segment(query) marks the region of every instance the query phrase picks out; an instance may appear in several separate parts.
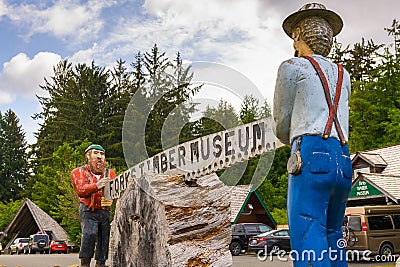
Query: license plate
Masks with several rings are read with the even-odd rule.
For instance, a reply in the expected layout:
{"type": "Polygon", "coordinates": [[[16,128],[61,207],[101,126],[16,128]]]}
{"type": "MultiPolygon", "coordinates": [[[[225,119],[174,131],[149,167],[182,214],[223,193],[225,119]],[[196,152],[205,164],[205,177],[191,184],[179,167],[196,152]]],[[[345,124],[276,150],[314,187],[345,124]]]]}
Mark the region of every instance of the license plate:
{"type": "Polygon", "coordinates": [[[257,244],[257,240],[253,240],[252,239],[251,244],[257,244]]]}

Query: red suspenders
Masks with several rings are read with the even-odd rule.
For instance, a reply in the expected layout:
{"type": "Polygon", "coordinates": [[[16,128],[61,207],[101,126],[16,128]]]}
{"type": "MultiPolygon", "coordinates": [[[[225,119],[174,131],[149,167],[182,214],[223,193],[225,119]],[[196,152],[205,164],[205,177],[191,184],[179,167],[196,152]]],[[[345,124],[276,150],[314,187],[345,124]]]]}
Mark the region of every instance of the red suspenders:
{"type": "Polygon", "coordinates": [[[329,115],[328,120],[325,127],[323,137],[325,139],[329,138],[332,128],[333,121],[335,123],[335,127],[339,136],[342,145],[345,145],[347,142],[341,129],[337,115],[337,110],[341,93],[342,84],[343,78],[343,69],[342,65],[337,63],[338,69],[338,79],[336,87],[335,97],[333,103],[332,103],[331,99],[330,92],[327,80],[322,70],[319,65],[312,57],[308,56],[302,56],[310,61],[317,73],[320,79],[324,89],[325,95],[329,110],[329,115]]]}

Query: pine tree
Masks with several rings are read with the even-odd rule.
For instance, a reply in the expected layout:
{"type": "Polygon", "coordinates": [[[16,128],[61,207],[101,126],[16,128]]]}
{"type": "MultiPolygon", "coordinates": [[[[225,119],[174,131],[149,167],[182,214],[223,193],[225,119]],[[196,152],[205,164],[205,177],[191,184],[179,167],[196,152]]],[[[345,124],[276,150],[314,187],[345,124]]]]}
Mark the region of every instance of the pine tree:
{"type": "Polygon", "coordinates": [[[0,112],[0,130],[1,134],[0,141],[0,149],[1,147],[0,156],[0,201],[6,202],[20,198],[20,193],[24,188],[24,184],[29,176],[27,150],[27,144],[25,139],[25,135],[19,122],[19,119],[13,111],[9,108],[2,116],[0,112]]]}

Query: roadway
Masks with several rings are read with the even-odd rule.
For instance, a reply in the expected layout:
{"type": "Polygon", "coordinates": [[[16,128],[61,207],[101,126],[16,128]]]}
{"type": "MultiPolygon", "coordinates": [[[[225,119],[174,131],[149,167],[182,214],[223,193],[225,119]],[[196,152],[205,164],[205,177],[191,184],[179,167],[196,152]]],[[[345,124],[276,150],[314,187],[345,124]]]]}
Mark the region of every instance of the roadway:
{"type": "MultiPolygon", "coordinates": [[[[18,267],[16,266],[25,267],[52,267],[56,266],[63,267],[74,266],[72,265],[79,266],[78,254],[74,253],[69,254],[43,254],[27,255],[23,254],[17,255],[0,255],[0,267],[18,267]]],[[[275,255],[273,258],[267,257],[264,261],[257,258],[256,254],[245,254],[247,255],[233,256],[233,267],[292,267],[292,261],[288,258],[279,260],[275,255]]],[[[373,267],[377,266],[394,267],[395,263],[393,262],[387,262],[373,263],[363,261],[365,262],[350,262],[348,267],[373,267]]],[[[94,267],[94,261],[92,260],[91,267],[94,267]]]]}

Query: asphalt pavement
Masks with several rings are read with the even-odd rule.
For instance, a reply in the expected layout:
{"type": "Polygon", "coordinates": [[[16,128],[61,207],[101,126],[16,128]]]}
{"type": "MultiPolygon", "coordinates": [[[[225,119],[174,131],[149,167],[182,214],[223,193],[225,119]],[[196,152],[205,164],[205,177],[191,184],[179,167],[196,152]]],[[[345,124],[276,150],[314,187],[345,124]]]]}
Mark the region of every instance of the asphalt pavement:
{"type": "MultiPolygon", "coordinates": [[[[68,267],[78,263],[79,267],[79,261],[78,254],[74,253],[69,254],[43,254],[27,255],[23,254],[17,255],[0,255],[0,267],[51,267],[57,266],[62,267],[68,267]]],[[[233,257],[233,267],[293,267],[292,261],[288,258],[268,257],[259,259],[256,254],[241,254],[241,255],[233,257]]],[[[395,262],[367,262],[350,262],[348,267],[395,267],[395,262]]],[[[91,267],[95,265],[94,261],[92,259],[91,267]]]]}

